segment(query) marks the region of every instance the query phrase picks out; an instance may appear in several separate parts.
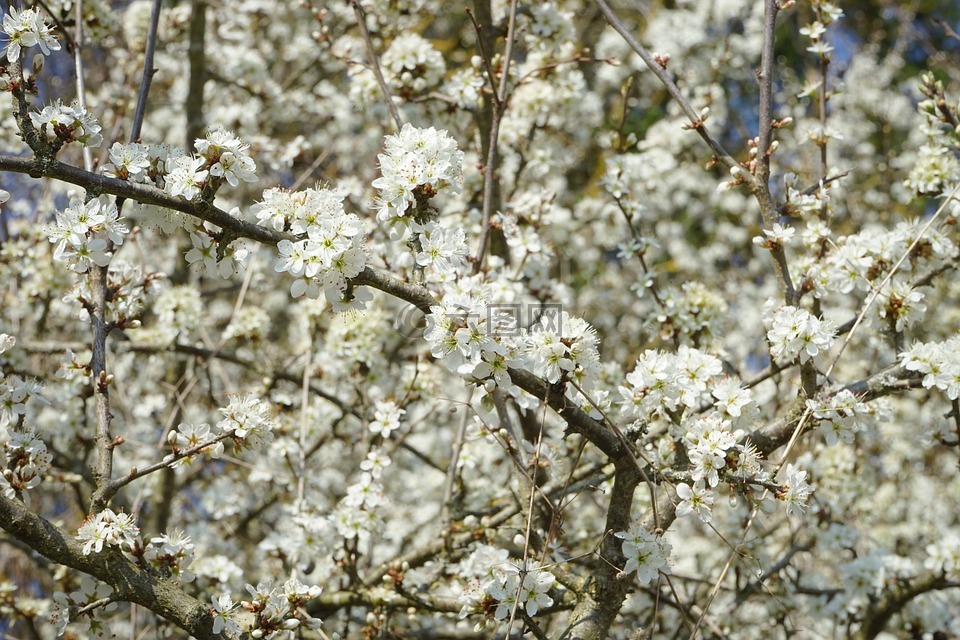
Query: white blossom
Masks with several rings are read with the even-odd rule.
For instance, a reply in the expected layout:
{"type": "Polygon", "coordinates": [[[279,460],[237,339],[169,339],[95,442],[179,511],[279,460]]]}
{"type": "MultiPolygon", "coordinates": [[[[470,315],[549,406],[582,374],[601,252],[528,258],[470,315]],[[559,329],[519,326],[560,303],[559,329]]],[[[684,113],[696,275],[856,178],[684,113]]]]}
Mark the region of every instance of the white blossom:
{"type": "Polygon", "coordinates": [[[50,55],[51,51],[60,50],[61,46],[59,41],[44,20],[36,8],[31,8],[20,10],[13,6],[7,6],[7,13],[3,19],[3,30],[8,39],[6,50],[7,62],[12,63],[19,59],[21,53],[21,49],[39,45],[44,55],[50,55]]]}
{"type": "Polygon", "coordinates": [[[115,546],[128,551],[132,551],[140,544],[139,537],[140,531],[131,515],[122,512],[116,513],[110,509],[105,509],[87,518],[78,530],[76,539],[83,544],[82,552],[85,556],[93,552],[100,553],[104,546],[115,546]]]}
{"type": "Polygon", "coordinates": [[[657,578],[660,573],[671,574],[670,561],[671,545],[658,536],[648,531],[639,523],[633,523],[627,531],[616,532],[615,536],[623,540],[622,550],[627,562],[623,569],[623,574],[637,573],[637,578],[641,585],[648,585],[657,578]]]}

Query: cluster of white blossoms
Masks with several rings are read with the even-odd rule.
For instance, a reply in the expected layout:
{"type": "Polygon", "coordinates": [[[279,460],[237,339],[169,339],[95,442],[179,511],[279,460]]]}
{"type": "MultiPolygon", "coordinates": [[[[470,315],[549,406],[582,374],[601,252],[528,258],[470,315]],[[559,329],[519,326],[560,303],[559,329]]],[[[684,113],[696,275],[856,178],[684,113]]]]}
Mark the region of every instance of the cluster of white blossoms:
{"type": "Polygon", "coordinates": [[[799,30],[800,34],[806,36],[810,39],[810,45],[806,50],[820,57],[828,57],[834,48],[823,38],[828,26],[843,16],[843,11],[832,2],[822,1],[815,3],[819,9],[818,13],[819,19],[799,30]]]}
{"type": "Polygon", "coordinates": [[[635,571],[641,585],[647,585],[657,578],[660,573],[671,574],[670,559],[672,546],[661,537],[649,532],[640,522],[633,522],[628,530],[616,532],[615,536],[623,540],[622,551],[626,559],[622,574],[627,575],[635,571]]]}
{"type": "Polygon", "coordinates": [[[819,430],[824,436],[826,443],[831,446],[841,442],[849,444],[854,441],[854,435],[875,419],[884,417],[877,406],[865,402],[848,389],[844,389],[825,398],[808,399],[805,404],[818,422],[819,430]]]}
{"type": "Polygon", "coordinates": [[[241,612],[236,606],[241,603],[235,603],[229,594],[222,594],[215,596],[211,596],[211,602],[213,606],[213,623],[212,632],[217,635],[224,635],[226,638],[235,639],[240,637],[243,631],[237,620],[241,612]]]}
{"type": "Polygon", "coordinates": [[[688,424],[683,439],[691,467],[690,474],[694,484],[681,483],[677,485],[677,493],[681,500],[676,513],[680,517],[694,513],[705,523],[711,522],[713,505],[717,499],[713,491],[722,480],[735,480],[741,483],[740,490],[746,493],[751,491],[751,483],[761,483],[769,480],[769,473],[763,469],[760,456],[751,441],[744,439],[742,430],[732,430],[730,421],[722,419],[717,414],[708,414],[688,424]]]}
{"type": "Polygon", "coordinates": [[[447,229],[431,221],[425,225],[419,236],[419,246],[415,257],[417,265],[421,267],[430,267],[443,276],[453,276],[462,270],[467,264],[468,249],[463,228],[447,229]]]}
{"type": "Polygon", "coordinates": [[[927,545],[926,550],[928,556],[924,563],[925,567],[934,571],[941,572],[952,580],[960,579],[960,536],[954,532],[950,532],[934,543],[927,545]]]}
{"type": "MultiPolygon", "coordinates": [[[[21,425],[27,409],[27,403],[34,397],[45,403],[47,401],[41,394],[42,386],[35,380],[12,373],[6,375],[0,374],[0,439],[8,433],[8,428],[17,428],[21,425]]],[[[15,337],[5,333],[0,333],[0,354],[4,353],[13,347],[16,343],[15,337]]]]}
{"type": "Polygon", "coordinates": [[[121,222],[115,201],[111,196],[102,195],[97,198],[86,202],[73,198],[69,207],[56,214],[56,222],[45,229],[46,233],[51,243],[56,244],[54,258],[67,264],[71,270],[82,274],[94,265],[104,267],[108,265],[112,256],[108,240],[115,245],[121,245],[128,230],[121,222]]]}
{"type": "Polygon", "coordinates": [[[360,544],[367,545],[374,533],[380,531],[383,523],[381,512],[389,503],[380,478],[382,469],[390,464],[389,458],[378,452],[372,460],[368,459],[372,464],[363,465],[370,469],[361,473],[357,481],[348,487],[345,496],[339,502],[329,518],[330,523],[345,540],[355,540],[360,544]]]}
{"type": "Polygon", "coordinates": [[[124,513],[116,513],[109,509],[104,510],[87,518],[79,528],[76,537],[77,541],[83,543],[82,553],[87,556],[92,552],[100,553],[105,545],[118,547],[122,550],[132,551],[140,546],[139,535],[140,531],[132,516],[124,513]]]}
{"type": "Polygon", "coordinates": [[[385,136],[385,153],[378,155],[381,177],[373,181],[372,186],[379,190],[379,202],[378,220],[388,225],[394,238],[400,238],[417,215],[418,209],[444,187],[457,192],[462,183],[462,170],[463,152],[459,150],[457,143],[443,130],[439,131],[433,127],[423,129],[414,127],[407,122],[398,134],[385,136]]]}
{"type": "MultiPolygon", "coordinates": [[[[236,188],[241,181],[256,182],[256,165],[248,153],[248,146],[232,133],[218,127],[205,137],[194,140],[198,156],[187,155],[183,149],[166,145],[148,145],[137,143],[114,143],[109,151],[110,162],[101,167],[101,172],[108,176],[136,183],[154,186],[173,196],[181,196],[189,200],[197,198],[209,183],[208,193],[214,193],[225,182],[236,188]]],[[[249,251],[241,241],[234,241],[223,249],[222,256],[218,256],[217,234],[202,225],[196,226],[186,217],[170,211],[158,211],[146,220],[144,224],[157,227],[167,234],[180,227],[189,231],[192,245],[184,257],[193,270],[209,277],[229,278],[244,272],[249,251]]],[[[234,207],[229,213],[238,218],[241,211],[234,207]]]]}
{"type": "Polygon", "coordinates": [[[923,293],[906,282],[895,278],[884,289],[878,299],[878,313],[880,318],[885,319],[892,324],[894,331],[899,332],[916,324],[923,316],[927,309],[923,301],[925,297],[923,293]]]}
{"type": "MultiPolygon", "coordinates": [[[[499,306],[488,302],[478,293],[469,293],[467,285],[457,292],[451,292],[444,296],[440,304],[431,307],[424,336],[431,347],[431,353],[450,370],[458,373],[470,382],[482,386],[484,393],[490,393],[498,387],[519,400],[520,392],[511,379],[508,369],[528,369],[552,383],[571,381],[585,389],[593,389],[600,370],[597,335],[586,321],[553,308],[546,308],[533,326],[526,328],[519,327],[517,313],[521,310],[518,305],[499,306]]],[[[566,392],[588,412],[595,413],[595,409],[587,399],[580,397],[576,387],[569,387],[566,392]]],[[[602,400],[606,394],[597,390],[595,400],[602,400]]]]}
{"type": "Polygon", "coordinates": [[[58,140],[64,144],[76,141],[87,147],[94,148],[99,147],[103,141],[100,123],[89,114],[86,109],[75,102],[68,106],[63,104],[59,99],[53,103],[46,106],[38,112],[30,112],[29,117],[32,122],[46,132],[47,140],[58,140]]]}
{"type": "Polygon", "coordinates": [[[211,131],[203,138],[196,138],[194,145],[196,150],[200,157],[204,159],[209,175],[224,180],[232,187],[237,187],[240,181],[249,182],[256,182],[256,164],[249,154],[249,146],[233,133],[221,127],[211,131]]]}
{"type": "MultiPolygon", "coordinates": [[[[233,241],[223,252],[222,259],[218,259],[219,246],[216,240],[216,233],[210,231],[203,225],[199,225],[196,230],[190,232],[192,248],[187,251],[184,258],[194,272],[203,274],[208,277],[216,277],[227,279],[235,275],[244,275],[246,267],[246,261],[250,253],[246,245],[240,240],[233,241]]],[[[239,218],[240,213],[238,208],[233,208],[230,213],[234,216],[239,218]]]]}
{"type": "Polygon", "coordinates": [[[3,19],[2,28],[8,39],[6,50],[7,62],[12,63],[18,60],[23,49],[39,45],[44,55],[50,55],[51,51],[60,50],[61,46],[59,41],[36,8],[20,10],[12,6],[7,6],[7,13],[3,19]]]}
{"type": "Polygon", "coordinates": [[[435,86],[441,82],[446,72],[446,66],[443,55],[427,40],[418,34],[410,32],[398,35],[383,54],[380,64],[399,95],[405,97],[435,86]]]}
{"type": "Polygon", "coordinates": [[[529,616],[536,615],[541,607],[549,607],[555,601],[547,594],[556,581],[555,575],[541,567],[537,560],[527,560],[524,567],[511,563],[497,567],[499,575],[496,580],[489,582],[485,589],[488,594],[498,602],[494,615],[495,620],[500,621],[508,619],[513,613],[515,607],[522,607],[529,616]]]}
{"type": "Polygon", "coordinates": [[[525,331],[524,350],[526,358],[526,365],[531,367],[535,373],[551,383],[556,383],[563,377],[577,381],[581,385],[593,386],[592,382],[599,373],[600,365],[598,349],[599,341],[594,328],[581,318],[571,316],[565,311],[558,313],[543,313],[537,323],[525,331]]]}
{"type": "Polygon", "coordinates": [[[6,463],[0,476],[0,491],[8,498],[14,498],[27,490],[37,487],[50,467],[52,461],[52,457],[45,444],[35,433],[27,431],[23,432],[13,431],[9,435],[3,445],[6,463]]]}
{"type": "Polygon", "coordinates": [[[793,227],[781,225],[780,223],[775,223],[771,229],[762,229],[764,236],[757,236],[753,238],[753,244],[765,248],[771,248],[779,246],[784,246],[790,243],[794,238],[796,231],[793,227]]]}
{"type": "Polygon", "coordinates": [[[252,638],[273,638],[283,631],[292,631],[301,627],[310,630],[318,629],[321,625],[321,620],[307,615],[303,612],[303,606],[310,600],[319,596],[322,591],[321,587],[304,585],[294,577],[277,586],[262,582],[255,587],[247,583],[245,587],[251,596],[251,600],[242,602],[242,608],[254,614],[255,623],[249,631],[252,638]]]}
{"type": "Polygon", "coordinates": [[[927,72],[921,76],[921,92],[928,98],[918,103],[918,111],[924,119],[921,130],[926,136],[926,141],[918,150],[916,158],[908,176],[904,181],[904,186],[913,191],[917,195],[937,195],[951,189],[960,177],[960,163],[952,152],[955,132],[942,126],[940,109],[937,104],[939,95],[943,95],[943,82],[936,79],[933,73],[927,72]]]}
{"type": "Polygon", "coordinates": [[[473,614],[481,614],[485,616],[475,627],[478,632],[489,624],[507,620],[513,615],[515,608],[522,608],[528,616],[534,616],[544,607],[550,607],[555,601],[549,594],[556,582],[556,576],[535,560],[529,559],[521,563],[511,560],[507,550],[484,544],[480,544],[459,564],[457,574],[465,583],[466,587],[457,600],[462,605],[459,617],[463,619],[473,614]]]}
{"type": "Polygon", "coordinates": [[[367,257],[364,251],[361,220],[354,214],[344,212],[343,195],[326,188],[292,192],[273,188],[264,192],[264,199],[254,210],[261,224],[268,224],[278,229],[288,229],[296,234],[305,234],[306,238],[297,241],[283,240],[278,243],[278,260],[274,269],[279,272],[288,272],[296,279],[291,286],[291,296],[298,297],[306,294],[308,298],[317,299],[322,291],[327,301],[362,307],[370,298],[365,291],[348,290],[348,280],[360,274],[366,265],[367,257]]]}
{"type": "Polygon", "coordinates": [[[781,363],[793,362],[798,356],[802,364],[829,349],[836,334],[836,329],[831,321],[819,318],[802,308],[785,305],[771,311],[765,309],[764,320],[768,327],[767,338],[773,359],[781,363]]]}
{"type": "Polygon", "coordinates": [[[941,142],[937,135],[933,134],[929,142],[919,149],[917,158],[908,177],[904,182],[905,186],[911,189],[918,195],[936,195],[946,190],[960,179],[960,163],[951,152],[949,147],[941,142]]]}
{"type": "Polygon", "coordinates": [[[898,263],[906,253],[910,259],[900,263],[897,274],[882,290],[876,310],[886,327],[892,323],[897,332],[914,325],[926,311],[923,293],[916,288],[915,282],[943,267],[945,263],[954,259],[958,252],[956,245],[942,229],[930,228],[920,234],[924,226],[922,221],[901,222],[891,229],[870,227],[855,234],[834,238],[828,226],[820,220],[810,220],[800,236],[805,249],[791,264],[791,270],[805,286],[810,286],[815,297],[822,298],[828,291],[847,295],[854,291],[872,292],[888,275],[893,265],[898,263]]]}
{"type": "MultiPolygon", "coordinates": [[[[431,312],[428,316],[424,337],[430,345],[432,355],[439,360],[450,370],[469,376],[486,361],[487,366],[482,366],[482,372],[487,373],[483,378],[493,375],[495,369],[501,369],[500,362],[516,356],[516,348],[510,349],[509,340],[499,340],[500,333],[512,330],[516,333],[516,326],[478,295],[467,293],[447,293],[438,305],[431,306],[431,312]],[[492,369],[489,373],[485,372],[488,367],[492,369]]],[[[505,382],[509,380],[504,367],[500,379],[505,382]]]]}
{"type": "Polygon", "coordinates": [[[164,289],[157,295],[153,305],[153,312],[157,315],[165,343],[168,344],[178,337],[184,338],[196,329],[203,319],[203,307],[202,300],[199,290],[193,285],[178,285],[164,289]]]}
{"type": "Polygon", "coordinates": [[[195,557],[195,547],[190,537],[179,530],[169,534],[165,533],[150,539],[144,550],[144,560],[166,577],[173,577],[186,582],[192,581],[195,576],[187,570],[195,557]]]}
{"type": "MultiPolygon", "coordinates": [[[[666,419],[670,425],[669,433],[661,440],[662,464],[673,464],[679,438],[689,461],[689,481],[677,483],[678,504],[677,515],[681,517],[694,514],[706,523],[710,523],[717,496],[714,491],[722,482],[736,483],[738,493],[753,494],[771,480],[770,473],[763,468],[761,455],[739,426],[747,427],[758,412],[752,392],[734,378],[722,377],[722,362],[713,355],[681,345],[676,353],[647,350],[638,360],[635,368],[626,377],[627,385],[618,388],[622,397],[621,414],[626,418],[634,418],[646,422],[657,418],[666,419]],[[702,415],[685,413],[690,410],[702,411],[711,404],[714,410],[702,415]]],[[[788,514],[801,508],[808,494],[796,488],[790,493],[786,486],[779,498],[787,500],[788,514]]]]}
{"type": "Polygon", "coordinates": [[[250,147],[233,133],[222,128],[211,130],[204,138],[197,138],[193,144],[199,155],[189,155],[181,148],[164,144],[148,145],[137,143],[114,143],[109,150],[110,163],[104,165],[101,170],[105,175],[138,183],[151,184],[174,196],[181,196],[188,200],[194,199],[208,183],[213,182],[216,188],[224,181],[235,188],[241,182],[256,182],[256,164],[248,152],[250,147]]]}
{"type": "Polygon", "coordinates": [[[739,431],[730,431],[730,422],[709,414],[695,421],[690,424],[684,437],[692,470],[692,479],[696,482],[705,481],[711,488],[718,486],[720,479],[719,474],[727,465],[728,452],[738,447],[737,442],[744,434],[739,431]]]}
{"type": "Polygon", "coordinates": [[[222,340],[243,340],[258,344],[265,342],[268,336],[272,322],[269,313],[261,307],[253,305],[246,305],[236,312],[223,332],[222,340]]]}
{"type": "MultiPolygon", "coordinates": [[[[167,459],[172,460],[178,455],[196,448],[195,455],[206,454],[215,459],[219,459],[223,455],[224,447],[222,434],[217,434],[211,431],[210,425],[206,423],[195,424],[189,423],[180,423],[176,430],[171,430],[167,437],[167,441],[173,452],[167,459]]],[[[192,456],[185,456],[175,461],[173,466],[181,466],[187,464],[192,460],[192,456]]]]}
{"type": "Polygon", "coordinates": [[[231,438],[236,445],[260,445],[271,441],[278,425],[267,403],[251,395],[230,395],[228,405],[219,409],[219,413],[225,417],[213,428],[207,423],[194,424],[190,423],[181,423],[176,430],[171,430],[166,439],[173,451],[164,460],[173,466],[180,466],[189,463],[195,455],[205,454],[217,459],[224,453],[224,439],[231,438]],[[188,451],[192,452],[188,455],[183,455],[188,451]]]}
{"type": "MultiPolygon", "coordinates": [[[[683,284],[679,289],[673,286],[664,287],[659,293],[662,304],[656,319],[659,324],[659,332],[665,339],[680,335],[692,338],[699,342],[711,336],[714,328],[727,316],[728,304],[718,292],[698,282],[689,282],[683,284]]],[[[640,279],[632,289],[640,298],[646,295],[647,290],[653,283],[653,272],[647,272],[646,276],[640,279]]]]}
{"type": "Polygon", "coordinates": [[[956,334],[944,342],[931,342],[915,344],[901,354],[902,364],[909,371],[915,371],[923,375],[922,383],[925,388],[929,389],[935,387],[945,393],[950,400],[956,400],[960,395],[960,334],[956,334]]]}
{"type": "Polygon", "coordinates": [[[814,488],[807,482],[807,471],[800,469],[792,464],[788,464],[785,470],[785,481],[778,497],[785,502],[788,516],[800,517],[806,511],[808,499],[814,488]]]}
{"type": "Polygon", "coordinates": [[[26,412],[26,406],[30,399],[35,397],[44,400],[40,394],[42,387],[37,381],[29,378],[24,378],[16,374],[9,374],[0,378],[0,429],[16,425],[21,418],[26,412]]]}
{"type": "Polygon", "coordinates": [[[278,425],[276,421],[271,415],[271,410],[267,403],[251,395],[230,395],[228,406],[218,409],[225,418],[215,425],[223,434],[227,434],[232,438],[256,445],[270,441],[278,425]]]}
{"type": "MultiPolygon", "coordinates": [[[[638,358],[634,370],[627,374],[626,381],[629,386],[620,386],[619,391],[624,400],[622,412],[625,416],[645,420],[655,416],[665,416],[683,407],[689,408],[698,407],[703,398],[708,397],[707,386],[710,381],[722,373],[722,363],[718,358],[702,351],[681,345],[676,353],[647,350],[638,358]]],[[[727,388],[718,401],[725,404],[731,413],[737,412],[750,401],[749,396],[727,388]]]]}

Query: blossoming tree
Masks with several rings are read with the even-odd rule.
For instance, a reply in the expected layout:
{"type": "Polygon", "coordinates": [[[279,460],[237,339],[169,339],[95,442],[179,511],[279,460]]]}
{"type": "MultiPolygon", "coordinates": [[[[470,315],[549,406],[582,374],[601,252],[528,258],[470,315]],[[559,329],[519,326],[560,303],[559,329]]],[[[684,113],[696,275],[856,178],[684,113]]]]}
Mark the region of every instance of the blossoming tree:
{"type": "Polygon", "coordinates": [[[945,54],[959,43],[948,6],[938,20],[901,6],[788,0],[648,3],[474,1],[469,7],[431,0],[275,3],[70,0],[7,2],[3,8],[0,119],[0,445],[0,631],[7,637],[379,638],[946,637],[960,633],[960,332],[957,215],[960,205],[960,67],[945,54]]]}

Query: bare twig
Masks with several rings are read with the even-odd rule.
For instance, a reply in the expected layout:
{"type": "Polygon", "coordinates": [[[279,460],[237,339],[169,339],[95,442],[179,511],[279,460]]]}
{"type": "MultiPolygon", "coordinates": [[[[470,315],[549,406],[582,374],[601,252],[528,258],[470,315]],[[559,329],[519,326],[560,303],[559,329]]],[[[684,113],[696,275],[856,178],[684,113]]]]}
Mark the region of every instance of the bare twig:
{"type": "Polygon", "coordinates": [[[488,148],[484,168],[484,182],[482,211],[481,236],[474,262],[474,273],[480,272],[484,265],[490,234],[490,222],[494,201],[494,193],[496,188],[498,153],[499,129],[506,106],[508,81],[515,36],[517,1],[511,0],[505,52],[498,86],[493,86],[494,76],[488,60],[487,65],[490,78],[492,95],[492,119],[490,124],[488,148]]]}
{"type": "Polygon", "coordinates": [[[394,121],[398,131],[403,128],[403,122],[381,70],[378,57],[376,54],[370,33],[366,26],[365,15],[358,0],[352,0],[351,3],[354,9],[358,25],[362,34],[367,48],[371,66],[384,97],[388,109],[394,121]]]}
{"type": "MultiPolygon", "coordinates": [[[[83,0],[76,0],[75,6],[76,34],[75,46],[73,48],[73,52],[75,71],[75,77],[77,92],[77,101],[80,108],[86,110],[86,101],[85,84],[82,57],[82,52],[84,39],[83,26],[83,0]]],[[[82,150],[82,155],[84,162],[84,166],[87,171],[93,171],[92,153],[88,145],[83,145],[82,150]]]]}
{"type": "Polygon", "coordinates": [[[204,94],[204,88],[208,76],[206,54],[206,33],[207,23],[206,16],[207,0],[190,0],[191,12],[189,26],[188,65],[189,72],[188,87],[184,106],[186,118],[186,124],[184,142],[184,148],[191,149],[196,139],[200,138],[205,128],[204,107],[205,103],[204,94]]]}
{"type": "Polygon", "coordinates": [[[135,141],[140,138],[142,126],[145,115],[146,104],[153,76],[156,71],[153,67],[159,19],[162,0],[154,0],[152,7],[150,23],[148,29],[143,71],[131,131],[130,141],[135,141]]]}
{"type": "MultiPolygon", "coordinates": [[[[701,117],[694,109],[683,95],[679,88],[663,66],[657,62],[651,54],[634,37],[630,31],[616,16],[604,0],[595,0],[598,6],[610,25],[621,35],[628,44],[641,58],[647,66],[659,79],[690,121],[691,126],[707,144],[720,162],[729,168],[740,168],[740,163],[736,161],[708,131],[701,117]]],[[[754,178],[745,171],[740,173],[751,189],[755,188],[756,182],[754,178]]]]}

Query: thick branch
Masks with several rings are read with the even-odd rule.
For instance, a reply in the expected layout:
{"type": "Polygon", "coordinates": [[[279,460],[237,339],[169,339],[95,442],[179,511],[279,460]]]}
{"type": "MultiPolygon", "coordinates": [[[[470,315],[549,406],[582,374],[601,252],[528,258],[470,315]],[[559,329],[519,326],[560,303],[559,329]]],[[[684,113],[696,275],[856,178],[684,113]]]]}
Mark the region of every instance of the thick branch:
{"type": "Polygon", "coordinates": [[[109,330],[106,319],[106,289],[107,267],[94,266],[89,275],[91,280],[92,302],[91,322],[93,326],[93,334],[91,363],[93,394],[95,409],[97,465],[94,471],[96,487],[91,503],[91,512],[95,513],[105,509],[110,498],[109,486],[112,479],[114,441],[110,431],[111,416],[109,401],[109,389],[110,377],[106,370],[106,341],[109,330]]]}
{"type": "Polygon", "coordinates": [[[641,478],[638,469],[629,461],[618,465],[610,500],[605,527],[607,534],[601,543],[596,565],[592,573],[593,580],[571,615],[568,633],[563,636],[574,640],[600,640],[607,637],[608,632],[622,606],[626,594],[633,584],[632,576],[617,577],[626,561],[621,548],[622,541],[614,536],[614,532],[626,530],[630,527],[633,496],[641,478]]]}
{"type": "Polygon", "coordinates": [[[854,636],[855,640],[871,640],[883,632],[884,628],[891,618],[912,600],[921,595],[931,591],[960,587],[960,583],[949,580],[940,571],[908,581],[904,584],[895,586],[885,591],[876,602],[867,612],[860,628],[854,636]]]}
{"type": "Polygon", "coordinates": [[[220,637],[212,633],[213,619],[207,607],[181,590],[174,583],[159,579],[138,566],[116,549],[110,548],[99,554],[84,555],[79,544],[59,528],[31,511],[20,502],[0,495],[0,527],[47,559],[91,575],[111,586],[119,600],[137,603],[179,626],[199,640],[215,640],[220,637]]]}
{"type": "Polygon", "coordinates": [[[540,378],[525,370],[509,369],[511,379],[515,384],[535,397],[543,401],[560,415],[569,426],[571,431],[582,435],[607,455],[615,459],[622,457],[629,458],[626,454],[626,449],[616,434],[575,405],[570,403],[562,392],[552,390],[550,385],[540,378]]]}

